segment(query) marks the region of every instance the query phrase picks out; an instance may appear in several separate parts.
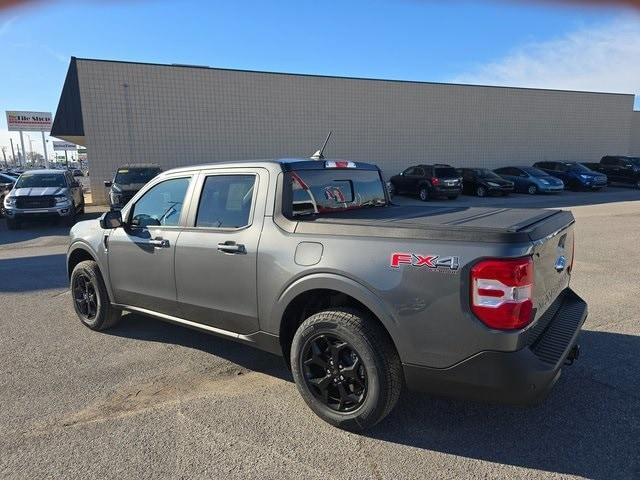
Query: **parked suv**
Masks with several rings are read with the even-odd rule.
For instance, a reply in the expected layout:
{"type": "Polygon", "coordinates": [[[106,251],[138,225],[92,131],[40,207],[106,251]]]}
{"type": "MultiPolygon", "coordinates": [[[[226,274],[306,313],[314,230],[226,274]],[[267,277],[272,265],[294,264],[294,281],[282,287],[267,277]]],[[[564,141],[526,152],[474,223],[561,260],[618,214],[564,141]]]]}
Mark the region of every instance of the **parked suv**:
{"type": "Polygon", "coordinates": [[[18,178],[12,190],[4,197],[4,207],[7,218],[7,225],[9,229],[16,229],[20,227],[21,220],[46,216],[64,219],[70,225],[75,222],[76,215],[84,213],[85,204],[82,188],[69,171],[51,170],[44,169],[27,171],[18,178]]]}
{"type": "Polygon", "coordinates": [[[494,170],[494,172],[506,179],[514,182],[516,191],[530,194],[543,193],[560,192],[564,190],[564,185],[562,181],[537,168],[524,166],[522,167],[502,167],[494,170]]]}
{"type": "Polygon", "coordinates": [[[463,193],[483,197],[491,194],[506,195],[514,191],[514,182],[504,179],[491,170],[483,168],[463,168],[458,170],[463,179],[463,193]]]}
{"type": "Polygon", "coordinates": [[[458,197],[462,190],[462,181],[456,169],[449,165],[443,164],[436,164],[434,165],[419,165],[410,167],[399,174],[394,176],[390,180],[390,189],[392,194],[404,194],[417,195],[423,201],[440,196],[445,196],[450,199],[454,199],[458,197]]]}
{"type": "Polygon", "coordinates": [[[123,208],[130,199],[148,182],[163,171],[158,165],[152,164],[132,164],[120,166],[117,171],[112,181],[105,181],[103,185],[109,189],[108,198],[111,209],[117,210],[123,208]]]}
{"type": "Polygon", "coordinates": [[[146,185],[121,211],[107,211],[100,219],[81,222],[72,228],[67,260],[71,291],[69,298],[82,324],[96,331],[115,326],[125,309],[234,340],[284,356],[301,395],[310,408],[328,423],[358,431],[377,423],[392,410],[404,388],[499,402],[526,403],[543,399],[559,377],[562,367],[577,358],[577,338],[587,314],[587,305],[569,286],[573,270],[575,220],[570,211],[543,209],[463,208],[390,204],[379,168],[359,162],[290,159],[223,163],[180,168],[163,173],[146,185]]]}
{"type": "Polygon", "coordinates": [[[594,171],[579,163],[574,162],[546,161],[544,162],[536,162],[533,166],[563,181],[565,187],[575,189],[586,189],[597,190],[607,186],[607,176],[601,173],[594,171]]]}
{"type": "Polygon", "coordinates": [[[613,156],[604,156],[599,163],[589,163],[584,165],[589,168],[606,175],[608,178],[609,183],[619,183],[630,184],[640,189],[640,157],[613,156]]]}

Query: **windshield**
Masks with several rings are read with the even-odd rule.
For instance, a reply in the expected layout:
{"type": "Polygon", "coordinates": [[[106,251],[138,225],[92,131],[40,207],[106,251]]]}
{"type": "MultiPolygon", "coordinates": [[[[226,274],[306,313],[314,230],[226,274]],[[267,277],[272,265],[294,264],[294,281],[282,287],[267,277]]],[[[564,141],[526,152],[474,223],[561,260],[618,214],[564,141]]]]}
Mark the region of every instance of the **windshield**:
{"type": "Polygon", "coordinates": [[[61,188],[65,188],[66,184],[64,174],[58,173],[37,174],[29,173],[23,173],[16,182],[15,187],[16,189],[23,188],[45,188],[50,187],[61,188]]]}
{"type": "Polygon", "coordinates": [[[568,166],[569,170],[573,172],[584,173],[594,173],[590,169],[579,163],[574,163],[576,164],[568,164],[568,166]]]}
{"type": "Polygon", "coordinates": [[[134,184],[145,184],[160,173],[160,169],[156,167],[150,167],[148,168],[123,168],[118,170],[115,177],[114,182],[121,185],[134,184]]]}
{"type": "Polygon", "coordinates": [[[290,172],[288,176],[288,186],[290,193],[291,203],[289,207],[292,216],[327,213],[331,212],[386,205],[385,191],[378,171],[364,170],[303,170],[290,172]]]}
{"type": "Polygon", "coordinates": [[[547,177],[550,175],[545,172],[536,168],[530,167],[523,167],[522,170],[531,175],[535,177],[547,177]]]}
{"type": "Polygon", "coordinates": [[[475,169],[474,171],[478,177],[483,178],[492,179],[496,179],[500,180],[503,178],[501,177],[491,170],[487,169],[475,169]]]}
{"type": "Polygon", "coordinates": [[[434,172],[435,176],[438,177],[457,177],[459,176],[455,168],[449,167],[435,167],[434,172]]]}

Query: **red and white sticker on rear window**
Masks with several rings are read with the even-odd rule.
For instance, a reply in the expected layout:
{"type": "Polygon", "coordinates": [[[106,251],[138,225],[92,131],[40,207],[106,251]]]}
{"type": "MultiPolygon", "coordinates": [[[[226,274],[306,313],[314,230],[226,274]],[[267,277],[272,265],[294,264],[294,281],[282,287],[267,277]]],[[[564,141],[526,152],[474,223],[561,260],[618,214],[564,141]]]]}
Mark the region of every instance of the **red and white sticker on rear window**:
{"type": "Polygon", "coordinates": [[[451,256],[429,255],[405,252],[393,252],[390,258],[390,266],[393,268],[400,268],[406,266],[420,268],[425,268],[431,271],[436,271],[450,273],[454,273],[458,271],[460,267],[460,260],[458,256],[451,256]]]}
{"type": "Polygon", "coordinates": [[[356,168],[356,164],[354,162],[348,161],[326,161],[325,164],[325,168],[336,168],[340,169],[351,168],[356,168]]]}

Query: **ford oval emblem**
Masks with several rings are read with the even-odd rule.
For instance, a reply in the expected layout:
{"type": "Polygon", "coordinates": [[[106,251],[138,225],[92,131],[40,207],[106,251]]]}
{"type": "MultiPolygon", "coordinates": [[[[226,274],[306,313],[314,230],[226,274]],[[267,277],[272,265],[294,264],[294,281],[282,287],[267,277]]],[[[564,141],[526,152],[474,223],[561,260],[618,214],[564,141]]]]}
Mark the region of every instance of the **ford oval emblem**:
{"type": "Polygon", "coordinates": [[[558,272],[562,272],[566,267],[566,263],[567,261],[565,256],[559,256],[556,261],[555,264],[555,270],[558,272]]]}

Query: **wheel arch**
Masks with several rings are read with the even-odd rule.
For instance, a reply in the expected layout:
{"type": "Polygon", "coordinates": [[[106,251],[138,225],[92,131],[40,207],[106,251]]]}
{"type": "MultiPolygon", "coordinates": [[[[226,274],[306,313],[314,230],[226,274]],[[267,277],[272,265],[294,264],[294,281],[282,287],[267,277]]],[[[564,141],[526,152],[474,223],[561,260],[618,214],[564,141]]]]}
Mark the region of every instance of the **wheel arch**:
{"type": "Polygon", "coordinates": [[[80,242],[76,242],[70,246],[67,255],[67,273],[69,281],[74,268],[81,262],[87,260],[95,261],[98,265],[98,269],[109,296],[110,301],[112,301],[113,297],[110,285],[106,280],[100,264],[95,255],[88,246],[80,242]]]}
{"type": "Polygon", "coordinates": [[[380,324],[389,337],[396,351],[400,354],[398,347],[398,334],[397,324],[383,302],[372,292],[363,285],[349,278],[334,274],[313,274],[296,281],[285,290],[276,303],[272,317],[277,327],[282,354],[289,366],[290,349],[294,334],[301,323],[316,312],[332,308],[351,308],[359,310],[366,314],[374,321],[380,324]]]}

